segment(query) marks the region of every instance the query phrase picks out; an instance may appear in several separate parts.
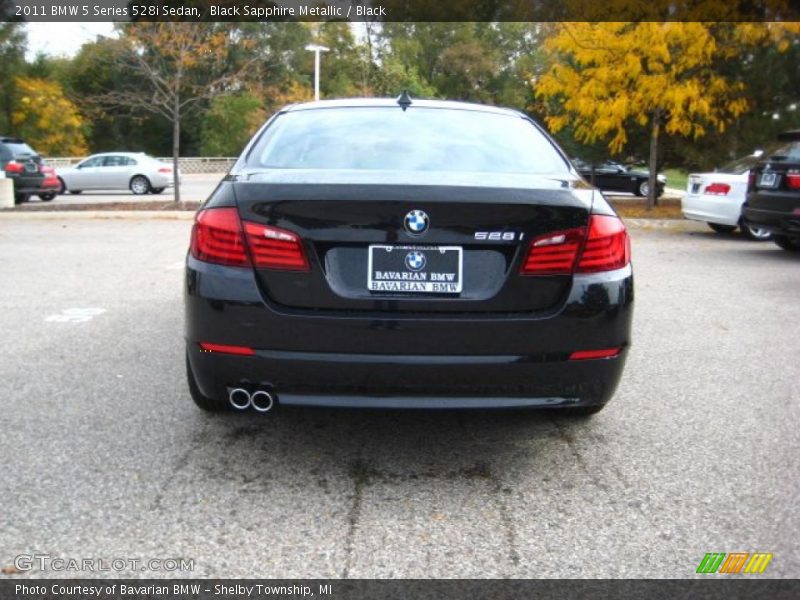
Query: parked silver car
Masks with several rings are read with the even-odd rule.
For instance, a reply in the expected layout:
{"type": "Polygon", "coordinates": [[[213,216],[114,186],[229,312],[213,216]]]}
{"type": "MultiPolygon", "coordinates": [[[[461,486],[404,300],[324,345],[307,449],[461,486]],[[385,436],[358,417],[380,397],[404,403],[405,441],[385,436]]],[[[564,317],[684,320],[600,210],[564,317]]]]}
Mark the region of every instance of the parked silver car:
{"type": "Polygon", "coordinates": [[[85,190],[128,190],[138,195],[150,193],[158,194],[173,185],[173,171],[172,166],[143,153],[117,152],[91,155],[73,167],[57,168],[56,173],[61,183],[60,193],[68,192],[78,194],[85,190]]]}

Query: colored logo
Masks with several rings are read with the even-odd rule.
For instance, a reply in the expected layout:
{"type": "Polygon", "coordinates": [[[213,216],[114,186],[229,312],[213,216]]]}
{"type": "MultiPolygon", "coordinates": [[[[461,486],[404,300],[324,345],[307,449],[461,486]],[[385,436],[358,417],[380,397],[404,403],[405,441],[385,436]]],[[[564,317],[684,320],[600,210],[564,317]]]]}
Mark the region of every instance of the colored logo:
{"type": "Polygon", "coordinates": [[[414,271],[418,271],[424,268],[426,264],[426,259],[425,255],[421,252],[417,251],[411,251],[406,255],[405,260],[406,267],[414,271]]]}
{"type": "Polygon", "coordinates": [[[429,220],[428,216],[424,211],[418,210],[412,210],[404,217],[404,227],[411,235],[419,235],[425,232],[429,226],[429,220]]]}
{"type": "Polygon", "coordinates": [[[741,552],[737,553],[707,553],[697,568],[696,573],[707,574],[719,573],[730,574],[759,574],[764,572],[773,557],[773,553],[754,553],[741,552]]]}

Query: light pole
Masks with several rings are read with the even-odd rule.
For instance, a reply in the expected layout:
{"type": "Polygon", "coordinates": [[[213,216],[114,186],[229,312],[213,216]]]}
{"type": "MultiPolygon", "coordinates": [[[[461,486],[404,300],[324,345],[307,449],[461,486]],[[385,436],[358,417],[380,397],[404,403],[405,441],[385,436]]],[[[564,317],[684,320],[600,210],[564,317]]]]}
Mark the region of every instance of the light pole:
{"type": "Polygon", "coordinates": [[[315,102],[320,99],[319,89],[320,71],[320,53],[329,51],[329,48],[320,45],[310,44],[305,47],[306,50],[315,52],[314,81],[314,86],[315,102]]]}

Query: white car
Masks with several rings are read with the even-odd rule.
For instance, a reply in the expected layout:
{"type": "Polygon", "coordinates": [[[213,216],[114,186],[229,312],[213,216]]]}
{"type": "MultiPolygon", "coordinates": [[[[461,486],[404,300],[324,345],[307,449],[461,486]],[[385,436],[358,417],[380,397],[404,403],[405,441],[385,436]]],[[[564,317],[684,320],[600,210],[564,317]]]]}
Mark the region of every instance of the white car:
{"type": "Polygon", "coordinates": [[[758,162],[761,152],[731,162],[714,172],[690,174],[687,183],[687,190],[682,200],[682,211],[685,218],[705,222],[717,233],[732,233],[738,226],[743,235],[749,239],[762,241],[771,239],[771,235],[768,231],[743,224],[742,206],[746,200],[749,172],[758,162]]]}
{"type": "Polygon", "coordinates": [[[172,166],[143,153],[116,152],[97,154],[88,157],[72,167],[55,169],[61,184],[60,193],[68,192],[78,194],[85,190],[128,190],[138,195],[150,193],[158,194],[173,185],[173,171],[172,166]]]}

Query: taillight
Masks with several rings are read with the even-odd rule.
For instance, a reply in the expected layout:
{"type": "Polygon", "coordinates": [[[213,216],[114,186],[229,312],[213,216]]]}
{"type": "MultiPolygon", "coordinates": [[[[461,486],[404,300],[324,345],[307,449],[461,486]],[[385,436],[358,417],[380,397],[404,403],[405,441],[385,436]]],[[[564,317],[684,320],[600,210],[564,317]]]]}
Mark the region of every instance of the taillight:
{"type": "Polygon", "coordinates": [[[245,249],[240,220],[236,208],[212,208],[201,211],[197,214],[191,237],[191,254],[199,260],[223,265],[245,267],[251,264],[245,249]]]}
{"type": "Polygon", "coordinates": [[[731,186],[725,183],[712,183],[705,187],[704,193],[712,195],[726,195],[730,192],[731,186]]]}
{"type": "Polygon", "coordinates": [[[589,229],[587,237],[576,271],[582,273],[606,271],[622,268],[630,262],[630,240],[623,222],[617,216],[591,215],[589,223],[589,229]]]}
{"type": "Polygon", "coordinates": [[[168,167],[161,167],[163,168],[159,168],[158,171],[160,173],[172,173],[172,169],[168,167]]]}
{"type": "Polygon", "coordinates": [[[796,169],[789,169],[786,174],[786,183],[788,188],[793,190],[800,189],[800,170],[796,169]]]}
{"type": "Polygon", "coordinates": [[[568,230],[550,233],[533,239],[529,244],[527,257],[520,271],[521,275],[538,275],[571,274],[574,270],[576,259],[585,236],[585,228],[575,228],[568,230]]]}
{"type": "Polygon", "coordinates": [[[308,271],[310,267],[300,237],[293,232],[273,227],[245,221],[244,227],[255,267],[279,270],[308,271]]]}
{"type": "Polygon", "coordinates": [[[630,260],[630,242],[623,223],[617,216],[591,215],[587,228],[577,228],[551,233],[535,238],[529,243],[527,256],[520,270],[521,275],[548,275],[596,272],[618,269],[627,265],[630,260]]]}
{"type": "Polygon", "coordinates": [[[255,350],[252,348],[244,346],[240,346],[217,344],[205,342],[201,342],[199,345],[202,352],[207,352],[220,353],[244,356],[251,356],[255,355],[255,350]]]}
{"type": "Polygon", "coordinates": [[[22,173],[24,170],[24,165],[18,162],[12,160],[7,163],[4,170],[8,173],[22,173]]]}
{"type": "Polygon", "coordinates": [[[570,354],[569,360],[588,360],[610,358],[617,356],[621,352],[621,348],[617,347],[611,348],[597,350],[593,350],[577,351],[570,354]]]}

